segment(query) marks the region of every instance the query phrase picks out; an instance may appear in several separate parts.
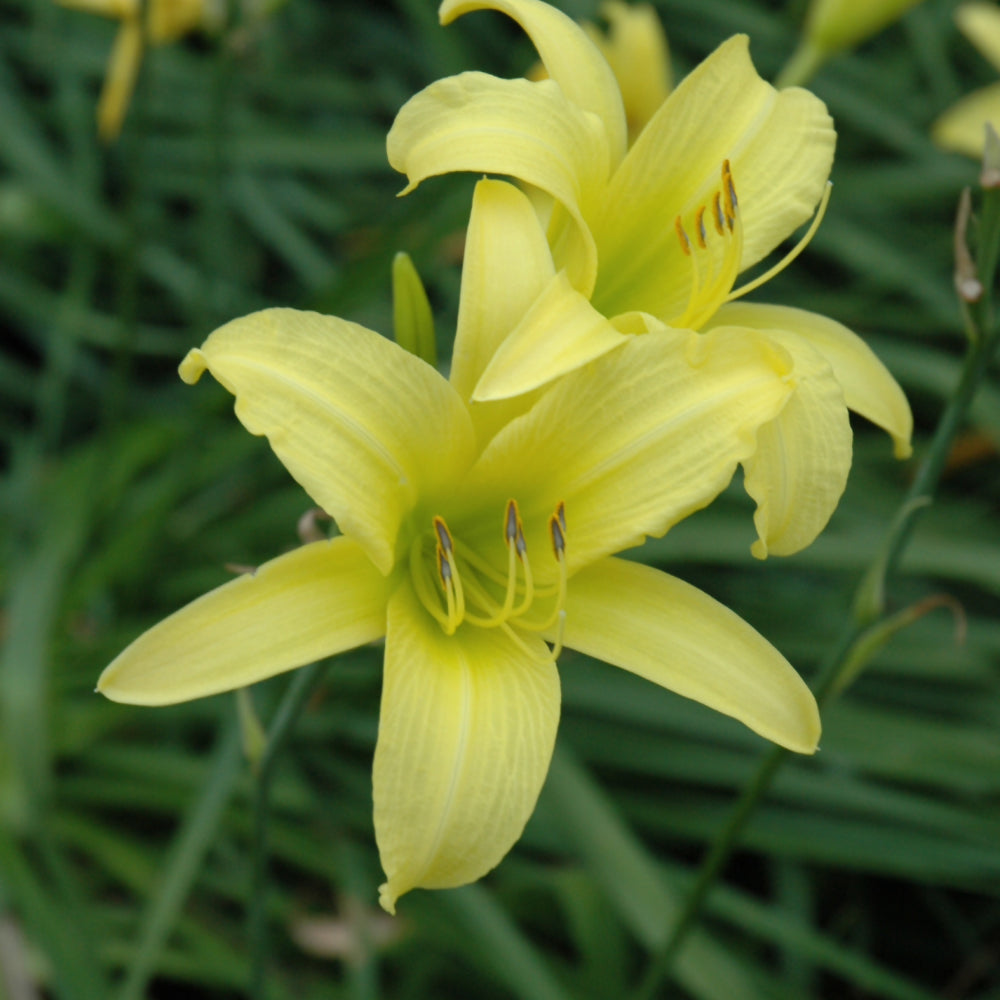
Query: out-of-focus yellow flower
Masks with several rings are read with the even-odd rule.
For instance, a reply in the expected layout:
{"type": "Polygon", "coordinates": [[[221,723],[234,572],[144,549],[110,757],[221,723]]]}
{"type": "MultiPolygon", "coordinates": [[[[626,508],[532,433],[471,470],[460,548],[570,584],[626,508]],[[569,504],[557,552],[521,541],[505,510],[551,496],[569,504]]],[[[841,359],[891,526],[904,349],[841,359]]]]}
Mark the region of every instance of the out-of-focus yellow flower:
{"type": "Polygon", "coordinates": [[[755,73],[745,35],[728,39],[676,87],[630,148],[621,95],[608,63],[576,22],[539,0],[445,0],[440,11],[443,22],[485,6],[506,12],[527,30],[551,78],[536,82],[469,72],[435,82],[403,106],[388,136],[389,159],[410,181],[407,192],[430,176],[458,170],[509,174],[548,196],[548,238],[559,272],[539,301],[498,349],[476,388],[477,400],[496,400],[532,390],[620,346],[633,335],[666,326],[701,331],[736,327],[765,333],[778,350],[792,359],[794,394],[778,418],[758,430],[758,449],[744,464],[744,484],[757,503],[755,555],[790,554],[810,544],[828,520],[844,488],[851,461],[850,407],[889,431],[901,458],[909,453],[912,416],[902,391],[875,355],[855,334],[833,321],[802,310],[734,302],[794,258],[795,251],[761,277],[735,288],[738,275],[764,258],[824,203],[836,139],[829,114],[820,99],[798,87],[778,92],[755,73]],[[578,306],[571,323],[551,305],[564,302],[566,286],[578,292],[578,306]]]}
{"type": "Polygon", "coordinates": [[[386,877],[381,904],[393,913],[397,898],[414,887],[445,888],[475,880],[496,865],[519,837],[545,780],[559,717],[560,691],[556,660],[563,645],[582,651],[736,717],[768,738],[799,752],[814,752],[821,727],[814,698],[788,662],[744,621],[703,593],[664,572],[613,555],[667,529],[717,495],[754,445],[754,429],[779,411],[788,398],[787,364],[765,338],[729,328],[705,336],[669,329],[634,338],[613,356],[578,370],[535,398],[472,405],[469,397],[494,349],[555,274],[549,248],[527,196],[509,183],[484,179],[474,194],[450,380],[407,350],[352,322],[288,309],[269,310],[229,322],[184,359],[180,375],[191,384],[207,370],[235,396],[236,414],[251,433],[265,435],[288,471],[336,521],[343,535],[305,545],[205,595],[138,637],[100,676],[99,690],[116,701],[158,706],[229,690],[385,637],[385,669],[373,772],[375,833],[386,877]]]}
{"type": "Polygon", "coordinates": [[[57,0],[64,6],[122,21],[113,46],[97,111],[98,132],[105,141],[113,141],[119,135],[137,79],[145,44],[159,45],[171,43],[188,33],[213,22],[215,7],[202,0],[149,0],[143,25],[143,8],[140,0],[57,0]]]}
{"type": "Polygon", "coordinates": [[[854,47],[881,30],[916,4],[920,0],[813,0],[808,13],[799,47],[778,78],[777,86],[792,86],[806,84],[826,60],[837,52],[854,47]]]}
{"type": "MultiPolygon", "coordinates": [[[[590,22],[582,22],[581,27],[604,56],[615,75],[620,90],[627,123],[629,144],[633,142],[670,93],[671,77],[668,41],[656,11],[648,4],[629,4],[619,0],[606,0],[597,12],[607,21],[607,31],[590,22]]],[[[548,75],[543,64],[539,62],[525,75],[535,81],[546,79],[548,75]]]]}
{"type": "MultiPolygon", "coordinates": [[[[984,126],[988,122],[1000,130],[1000,82],[967,95],[937,120],[932,129],[932,138],[941,147],[980,159],[983,155],[985,137],[984,126]]],[[[989,62],[1000,72],[1000,10],[992,3],[974,2],[961,5],[955,12],[955,19],[961,31],[989,62]]]]}
{"type": "Polygon", "coordinates": [[[593,24],[584,24],[584,28],[605,57],[616,77],[622,97],[628,128],[629,142],[633,142],[670,93],[671,74],[667,39],[656,11],[648,4],[631,5],[619,0],[605,0],[598,12],[608,23],[607,33],[603,32],[593,24]]]}

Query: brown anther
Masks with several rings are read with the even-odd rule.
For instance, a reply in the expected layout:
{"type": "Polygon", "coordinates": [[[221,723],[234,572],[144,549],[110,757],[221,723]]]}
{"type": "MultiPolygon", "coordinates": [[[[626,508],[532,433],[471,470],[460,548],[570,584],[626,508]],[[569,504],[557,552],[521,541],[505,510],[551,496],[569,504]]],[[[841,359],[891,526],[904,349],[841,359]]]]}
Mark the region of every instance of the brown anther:
{"type": "Polygon", "coordinates": [[[452,571],[451,564],[447,555],[440,545],[436,548],[439,575],[443,585],[447,586],[452,577],[452,571]]]}
{"type": "Polygon", "coordinates": [[[560,561],[565,558],[566,544],[566,531],[565,508],[564,502],[560,501],[555,511],[549,520],[549,527],[555,558],[560,561]]]}
{"type": "Polygon", "coordinates": [[[713,198],[713,222],[718,235],[723,236],[725,231],[724,226],[725,222],[721,204],[721,196],[719,192],[716,192],[713,198]]]}
{"type": "Polygon", "coordinates": [[[675,220],[675,228],[683,251],[686,256],[691,256],[691,244],[683,225],[679,214],[675,220]]]}
{"type": "Polygon", "coordinates": [[[549,525],[554,554],[557,560],[562,560],[565,555],[565,537],[556,517],[554,516],[550,518],[549,525]]]}
{"type": "Polygon", "coordinates": [[[440,516],[433,517],[433,524],[437,535],[440,548],[448,555],[452,552],[454,547],[452,538],[445,522],[440,516]]]}
{"type": "Polygon", "coordinates": [[[733,229],[738,202],[729,160],[723,160],[722,171],[723,195],[725,203],[725,219],[727,227],[731,230],[733,229]]]}
{"type": "Polygon", "coordinates": [[[704,215],[706,210],[705,206],[701,206],[697,211],[695,219],[695,225],[696,229],[695,233],[696,241],[701,249],[705,249],[707,245],[706,241],[707,235],[704,220],[704,215]]]}
{"type": "Polygon", "coordinates": [[[505,518],[505,541],[509,545],[515,541],[518,535],[519,517],[517,505],[515,500],[511,499],[507,504],[505,518]]]}

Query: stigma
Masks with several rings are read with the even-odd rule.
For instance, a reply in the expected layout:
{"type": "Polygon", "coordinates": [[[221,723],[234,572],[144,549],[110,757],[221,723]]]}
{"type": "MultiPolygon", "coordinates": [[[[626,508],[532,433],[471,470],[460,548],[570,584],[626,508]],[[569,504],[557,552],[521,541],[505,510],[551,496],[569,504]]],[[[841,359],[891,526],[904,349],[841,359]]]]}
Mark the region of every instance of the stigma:
{"type": "MultiPolygon", "coordinates": [[[[431,519],[430,532],[422,533],[415,539],[410,552],[410,572],[418,598],[446,634],[452,635],[462,624],[482,628],[500,628],[527,650],[522,633],[549,633],[555,636],[550,654],[553,659],[560,654],[565,623],[567,578],[566,557],[568,538],[565,505],[561,500],[548,520],[548,533],[556,566],[555,582],[537,583],[530,558],[519,507],[515,499],[509,499],[503,512],[501,530],[505,555],[504,563],[486,557],[453,535],[444,518],[437,514],[431,519]]],[[[551,582],[552,574],[549,570],[543,578],[551,582]]]]}

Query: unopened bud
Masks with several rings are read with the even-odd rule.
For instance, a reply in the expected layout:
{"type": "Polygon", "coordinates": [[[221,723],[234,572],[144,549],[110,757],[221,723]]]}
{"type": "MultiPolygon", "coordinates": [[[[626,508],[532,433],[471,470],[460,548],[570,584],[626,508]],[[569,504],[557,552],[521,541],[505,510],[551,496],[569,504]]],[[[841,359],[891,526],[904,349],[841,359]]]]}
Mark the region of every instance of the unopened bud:
{"type": "Polygon", "coordinates": [[[431,308],[422,282],[410,257],[405,252],[398,252],[394,258],[392,268],[394,331],[397,344],[432,365],[436,365],[437,358],[435,332],[431,308]]]}

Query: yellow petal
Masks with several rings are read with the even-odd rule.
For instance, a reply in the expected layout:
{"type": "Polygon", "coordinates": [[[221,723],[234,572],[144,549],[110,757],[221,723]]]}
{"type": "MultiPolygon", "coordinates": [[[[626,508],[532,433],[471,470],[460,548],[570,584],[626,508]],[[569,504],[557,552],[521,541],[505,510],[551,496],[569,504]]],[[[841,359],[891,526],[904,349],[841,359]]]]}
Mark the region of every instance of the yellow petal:
{"type": "Polygon", "coordinates": [[[794,391],[779,415],[759,429],[756,451],[744,461],[744,486],[757,505],[754,519],[759,538],[752,548],[754,556],[789,555],[809,545],[826,525],[845,488],[852,458],[852,434],[843,392],[831,368],[821,354],[795,335],[772,330],[768,335],[783,345],[794,360],[794,391]]]}
{"type": "Polygon", "coordinates": [[[821,315],[794,308],[755,303],[735,302],[722,307],[714,317],[712,325],[742,326],[760,330],[784,330],[802,339],[826,358],[842,388],[847,406],[889,433],[893,440],[896,458],[905,459],[911,455],[912,413],[903,391],[885,366],[862,339],[840,323],[821,315]]]}
{"type": "Polygon", "coordinates": [[[468,171],[507,174],[543,190],[560,202],[574,219],[573,236],[561,247],[557,265],[568,269],[575,285],[586,295],[592,289],[597,267],[596,253],[585,216],[603,190],[607,177],[607,137],[599,119],[568,100],[554,81],[503,80],[481,73],[470,72],[439,80],[410,99],[399,112],[386,140],[389,163],[409,178],[406,194],[428,177],[454,171],[468,171]]]}
{"type": "Polygon", "coordinates": [[[518,324],[555,274],[550,251],[530,200],[516,187],[505,182],[482,180],[476,186],[466,240],[458,318],[450,380],[463,399],[469,400],[476,385],[500,344],[518,324]]]}
{"type": "Polygon", "coordinates": [[[385,671],[373,780],[376,839],[387,881],[380,889],[381,904],[392,914],[397,898],[414,887],[447,888],[471,882],[495,867],[518,839],[533,809],[548,769],[559,717],[560,693],[557,669],[540,638],[526,637],[527,650],[500,629],[482,629],[466,625],[449,637],[425,611],[408,584],[402,585],[389,602],[385,671]]]}
{"type": "Polygon", "coordinates": [[[439,11],[441,23],[446,25],[469,11],[487,9],[501,11],[516,21],[529,36],[549,75],[560,87],[569,100],[584,110],[596,114],[601,121],[607,138],[607,171],[613,170],[625,153],[627,139],[625,116],[620,93],[615,75],[600,51],[577,23],[554,7],[539,0],[444,0],[439,11]]]}
{"type": "Polygon", "coordinates": [[[343,533],[360,541],[379,570],[387,574],[394,563],[396,538],[401,521],[420,496],[430,501],[448,491],[472,459],[475,441],[467,410],[455,391],[438,372],[397,345],[364,328],[337,318],[289,309],[269,309],[233,321],[214,332],[200,349],[192,350],[181,365],[181,378],[192,384],[206,368],[236,397],[235,413],[251,433],[266,435],[279,459],[319,506],[335,518],[343,533]]]}
{"type": "Polygon", "coordinates": [[[945,149],[976,158],[982,158],[985,139],[985,123],[990,122],[995,129],[1000,129],[1000,83],[975,91],[959,101],[937,119],[932,128],[932,137],[935,143],[945,149]]]}
{"type": "Polygon", "coordinates": [[[1000,72],[1000,12],[995,3],[971,2],[962,4],[955,11],[955,20],[959,28],[968,39],[995,68],[1000,72]]]}
{"type": "Polygon", "coordinates": [[[604,559],[576,575],[569,583],[564,645],[622,668],[741,721],[762,736],[798,753],[815,752],[821,729],[818,710],[812,694],[786,659],[744,620],[706,594],[676,578],[647,566],[618,559],[604,559]]]}
{"type": "Polygon", "coordinates": [[[600,274],[592,301],[606,316],[636,308],[664,318],[683,310],[690,288],[690,268],[674,230],[677,216],[688,218],[701,206],[709,206],[719,185],[723,161],[729,159],[743,223],[742,271],[764,256],[811,216],[825,189],[836,143],[832,122],[822,102],[808,92],[794,88],[779,92],[758,76],[749,57],[747,37],[736,36],[721,45],[676,88],[645,129],[610,182],[602,216],[591,224],[600,257],[600,274]]]}
{"type": "MultiPolygon", "coordinates": [[[[481,490],[485,503],[500,495],[518,500],[530,551],[551,551],[547,530],[548,517],[562,500],[568,525],[567,559],[571,570],[600,557],[640,543],[646,535],[660,536],[685,516],[709,503],[728,483],[737,463],[753,453],[757,429],[779,413],[791,388],[784,382],[791,368],[787,353],[747,331],[721,331],[704,335],[668,330],[628,337],[624,346],[558,381],[545,392],[533,409],[497,433],[470,474],[466,489],[471,499],[481,490]]],[[[487,546],[496,529],[478,545],[487,546]]]]}
{"type": "Polygon", "coordinates": [[[564,272],[559,272],[497,350],[475,390],[474,399],[482,401],[513,397],[539,387],[603,355],[624,343],[628,335],[621,333],[601,314],[595,310],[587,299],[573,288],[564,272]]]}
{"type": "Polygon", "coordinates": [[[260,566],[254,573],[242,575],[190,603],[140,636],[105,669],[98,682],[98,690],[113,701],[152,706],[171,704],[238,688],[382,637],[385,631],[389,581],[377,571],[358,544],[348,539],[338,538],[305,545],[260,566]]]}
{"type": "Polygon", "coordinates": [[[143,54],[143,40],[141,27],[137,18],[130,18],[123,22],[116,36],[110,57],[106,77],[99,101],[97,111],[98,133],[104,141],[113,141],[120,133],[136,82],[143,54]]]}
{"type": "Polygon", "coordinates": [[[607,59],[617,79],[625,110],[630,141],[634,141],[670,93],[670,72],[668,42],[658,15],[650,4],[632,4],[616,0],[605,0],[598,11],[609,23],[606,37],[595,30],[587,32],[607,59]]]}

